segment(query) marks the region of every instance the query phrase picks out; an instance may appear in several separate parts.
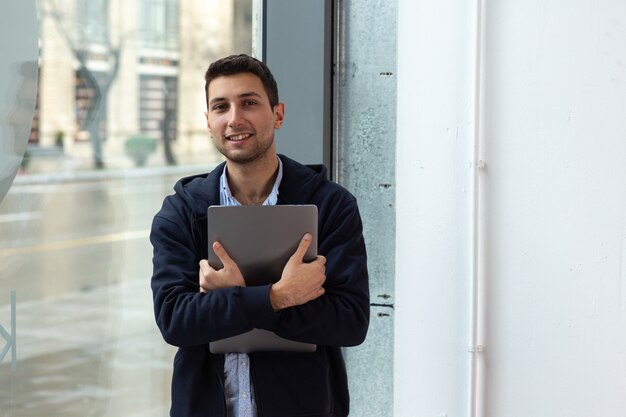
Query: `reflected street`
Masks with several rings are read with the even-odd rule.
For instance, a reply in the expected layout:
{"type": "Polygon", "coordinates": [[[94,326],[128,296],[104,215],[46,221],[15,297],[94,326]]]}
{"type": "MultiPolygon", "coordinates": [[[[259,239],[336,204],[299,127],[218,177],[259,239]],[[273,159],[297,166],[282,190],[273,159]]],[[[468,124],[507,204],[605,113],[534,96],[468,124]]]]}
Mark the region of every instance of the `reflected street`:
{"type": "MultiPolygon", "coordinates": [[[[11,371],[11,355],[7,354],[0,364],[0,415],[13,417],[40,416],[163,416],[168,414],[171,364],[175,349],[162,340],[153,319],[150,286],[152,252],[148,237],[152,219],[177,179],[193,172],[168,172],[166,168],[158,175],[61,183],[19,183],[13,186],[0,206],[0,325],[10,332],[10,293],[15,290],[17,301],[17,368],[11,371]]],[[[0,338],[0,353],[4,346],[4,339],[0,338]]]]}

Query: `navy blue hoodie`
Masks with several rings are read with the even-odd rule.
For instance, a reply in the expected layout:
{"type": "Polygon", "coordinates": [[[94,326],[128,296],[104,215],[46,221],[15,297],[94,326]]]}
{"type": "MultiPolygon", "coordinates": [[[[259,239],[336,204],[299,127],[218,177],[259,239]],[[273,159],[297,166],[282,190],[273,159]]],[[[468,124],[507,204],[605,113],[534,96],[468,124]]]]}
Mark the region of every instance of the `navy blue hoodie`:
{"type": "Polygon", "coordinates": [[[269,285],[220,289],[200,294],[198,279],[199,261],[207,256],[206,210],[208,205],[219,205],[219,180],[224,164],[220,165],[210,173],[181,179],[175,186],[175,194],[167,197],[162,208],[154,218],[150,238],[154,249],[152,285],[155,315],[158,326],[166,342],[179,347],[174,362],[171,417],[199,417],[226,416],[223,385],[223,355],[209,353],[208,343],[258,328],[270,330],[285,338],[318,344],[315,353],[255,352],[250,354],[251,376],[256,397],[258,417],[331,417],[348,416],[349,400],[346,371],[340,347],[358,345],[364,341],[369,323],[369,294],[365,247],[362,232],[362,224],[355,198],[340,186],[328,180],[324,166],[304,166],[282,155],[283,177],[279,190],[278,204],[315,204],[318,208],[318,253],[327,257],[325,295],[305,304],[274,312],[269,299],[269,285]]]}

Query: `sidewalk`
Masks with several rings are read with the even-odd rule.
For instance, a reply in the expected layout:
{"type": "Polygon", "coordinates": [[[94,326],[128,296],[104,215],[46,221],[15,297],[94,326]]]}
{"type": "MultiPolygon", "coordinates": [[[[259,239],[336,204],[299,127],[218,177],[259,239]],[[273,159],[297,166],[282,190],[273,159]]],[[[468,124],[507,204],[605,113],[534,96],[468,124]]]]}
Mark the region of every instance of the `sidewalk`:
{"type": "Polygon", "coordinates": [[[48,184],[85,181],[95,181],[156,176],[163,175],[175,175],[184,176],[208,172],[218,164],[211,156],[205,157],[201,155],[178,155],[178,165],[167,165],[159,159],[153,160],[151,164],[143,167],[137,167],[133,166],[123,159],[109,159],[105,168],[100,170],[92,168],[92,163],[62,154],[60,155],[32,157],[27,171],[19,171],[12,185],[48,184]],[[208,159],[208,163],[202,163],[202,159],[208,159]]]}
{"type": "MultiPolygon", "coordinates": [[[[19,324],[17,349],[18,355],[17,371],[11,371],[8,361],[0,362],[0,402],[2,412],[15,417],[52,416],[79,417],[98,415],[110,417],[162,417],[168,413],[172,361],[176,349],[164,343],[154,323],[150,289],[145,281],[132,280],[68,294],[57,299],[19,302],[17,312],[19,324]]],[[[8,317],[8,307],[0,307],[0,317],[8,317]]]]}
{"type": "Polygon", "coordinates": [[[131,168],[108,169],[98,170],[85,170],[57,172],[30,174],[18,173],[12,185],[25,185],[46,184],[85,181],[95,181],[115,179],[133,178],[177,174],[183,176],[208,172],[214,168],[217,164],[216,163],[203,165],[184,165],[153,167],[131,168]]]}

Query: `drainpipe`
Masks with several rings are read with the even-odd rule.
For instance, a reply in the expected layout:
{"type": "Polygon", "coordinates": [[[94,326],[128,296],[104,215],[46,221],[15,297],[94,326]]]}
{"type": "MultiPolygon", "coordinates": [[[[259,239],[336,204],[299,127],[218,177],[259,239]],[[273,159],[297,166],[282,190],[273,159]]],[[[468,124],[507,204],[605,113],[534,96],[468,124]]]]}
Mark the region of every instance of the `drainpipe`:
{"type": "Polygon", "coordinates": [[[482,290],[481,272],[479,268],[480,255],[480,171],[485,167],[484,163],[480,158],[481,122],[481,77],[483,30],[483,0],[476,0],[475,8],[474,49],[473,121],[474,125],[472,140],[472,158],[471,167],[472,171],[471,194],[472,201],[471,218],[471,238],[470,242],[471,254],[470,315],[470,341],[469,345],[470,361],[469,404],[469,417],[477,417],[481,415],[482,403],[484,392],[483,386],[484,366],[481,356],[484,348],[479,339],[480,325],[480,318],[483,311],[480,294],[482,290]]]}

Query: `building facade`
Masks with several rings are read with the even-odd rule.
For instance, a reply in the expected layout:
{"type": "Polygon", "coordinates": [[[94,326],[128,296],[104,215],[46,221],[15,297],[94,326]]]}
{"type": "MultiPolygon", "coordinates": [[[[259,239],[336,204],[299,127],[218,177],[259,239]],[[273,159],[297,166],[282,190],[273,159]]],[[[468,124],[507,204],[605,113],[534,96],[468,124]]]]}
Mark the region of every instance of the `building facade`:
{"type": "Polygon", "coordinates": [[[164,164],[213,162],[219,158],[208,141],[203,113],[205,108],[203,75],[209,63],[219,57],[232,53],[250,53],[252,49],[251,31],[252,0],[205,1],[191,0],[139,0],[130,2],[118,0],[40,0],[41,37],[40,46],[40,90],[36,120],[30,140],[30,150],[55,148],[71,158],[76,167],[126,166],[134,164],[128,153],[129,139],[149,147],[149,164],[164,164]]]}

